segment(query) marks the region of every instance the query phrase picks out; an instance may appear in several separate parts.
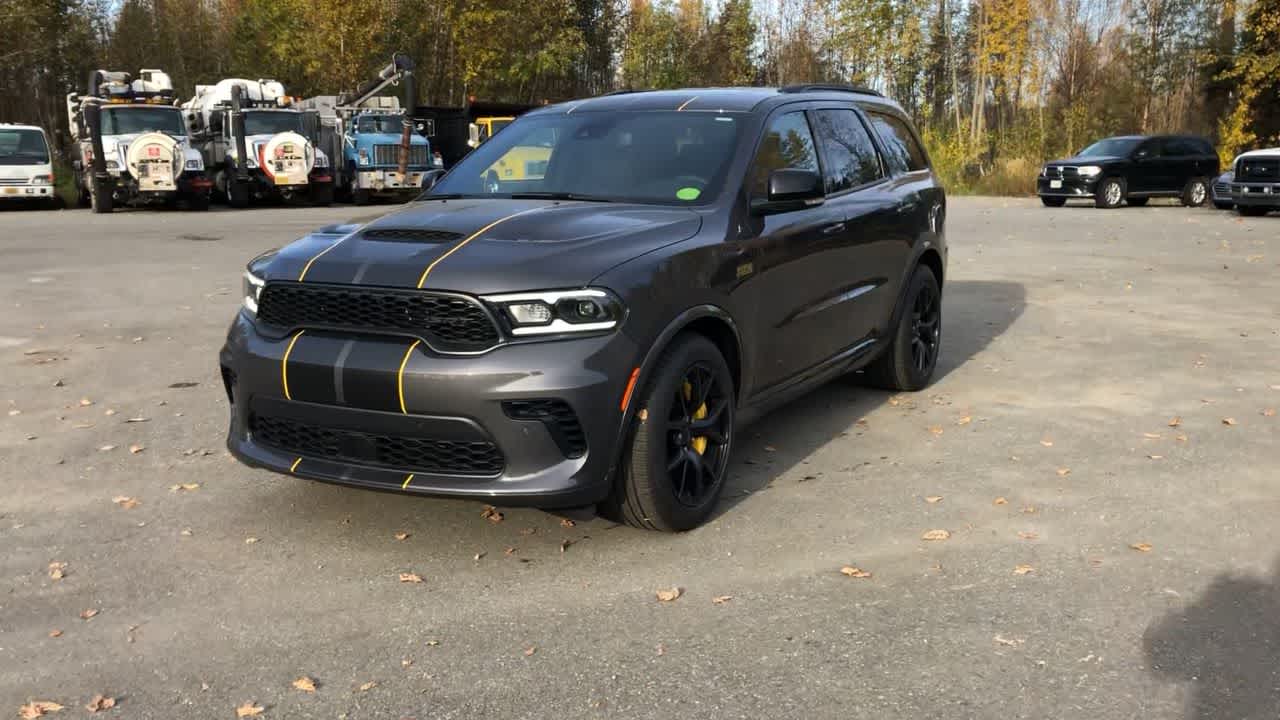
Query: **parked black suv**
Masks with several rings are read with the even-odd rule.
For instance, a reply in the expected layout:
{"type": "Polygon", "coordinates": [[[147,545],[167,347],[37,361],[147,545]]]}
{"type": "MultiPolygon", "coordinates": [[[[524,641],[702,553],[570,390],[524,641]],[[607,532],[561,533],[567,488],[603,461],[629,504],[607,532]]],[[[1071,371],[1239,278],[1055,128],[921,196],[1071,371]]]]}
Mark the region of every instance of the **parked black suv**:
{"type": "Polygon", "coordinates": [[[773,89],[706,89],[618,94],[547,107],[524,115],[472,152],[415,203],[363,226],[330,226],[250,262],[245,277],[245,298],[219,357],[232,410],[228,446],[249,465],[319,480],[415,494],[444,495],[553,508],[599,505],[632,525],[661,530],[691,529],[709,516],[722,490],[736,425],[835,377],[861,369],[869,380],[888,389],[915,390],[927,385],[938,357],[946,249],[944,194],[913,128],[898,105],[874,93],[828,85],[773,89]],[[523,173],[495,172],[518,162],[523,173]]]}
{"type": "Polygon", "coordinates": [[[1240,214],[1246,216],[1262,216],[1271,211],[1280,210],[1280,147],[1246,152],[1237,157],[1234,164],[1230,187],[1230,198],[1240,214]]]}
{"type": "Polygon", "coordinates": [[[1191,136],[1124,136],[1103,139],[1085,148],[1073,158],[1051,161],[1044,166],[1037,181],[1037,191],[1044,205],[1059,208],[1072,198],[1092,198],[1098,208],[1115,208],[1124,201],[1133,206],[1144,206],[1151,197],[1179,197],[1184,205],[1197,207],[1203,205],[1209,195],[1209,182],[1219,173],[1219,159],[1211,143],[1203,138],[1191,136]]]}

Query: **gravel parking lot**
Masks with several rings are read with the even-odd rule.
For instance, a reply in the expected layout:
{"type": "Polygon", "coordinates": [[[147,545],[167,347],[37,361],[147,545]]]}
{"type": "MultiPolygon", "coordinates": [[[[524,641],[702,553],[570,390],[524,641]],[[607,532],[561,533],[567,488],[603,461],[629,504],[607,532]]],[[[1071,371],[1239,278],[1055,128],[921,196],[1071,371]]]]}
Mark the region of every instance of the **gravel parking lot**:
{"type": "Polygon", "coordinates": [[[117,702],[107,716],[138,718],[232,718],[246,703],[267,718],[675,717],[1060,718],[1273,718],[1280,703],[1280,492],[1279,220],[1162,205],[1139,209],[1042,208],[1036,200],[955,198],[951,204],[943,352],[936,383],[924,393],[897,396],[837,383],[768,417],[742,434],[722,511],[706,528],[676,536],[640,532],[599,520],[570,524],[534,510],[506,510],[500,523],[483,518],[480,505],[347,489],[246,469],[222,448],[227,411],[215,352],[238,302],[245,260],[319,225],[393,207],[92,214],[82,210],[0,213],[0,461],[0,716],[33,699],[58,702],[74,717],[98,693],[117,702]],[[654,592],[673,587],[681,596],[661,603],[654,592]]]}

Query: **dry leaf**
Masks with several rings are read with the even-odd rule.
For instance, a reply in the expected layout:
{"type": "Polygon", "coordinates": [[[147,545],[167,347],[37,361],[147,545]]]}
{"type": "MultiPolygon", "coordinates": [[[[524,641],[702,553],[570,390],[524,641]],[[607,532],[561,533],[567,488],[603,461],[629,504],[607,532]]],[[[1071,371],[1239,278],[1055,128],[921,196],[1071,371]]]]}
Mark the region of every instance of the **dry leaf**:
{"type": "Polygon", "coordinates": [[[1226,417],[1221,420],[1222,424],[1229,426],[1233,426],[1237,424],[1236,420],[1231,417],[1226,417]]]}
{"type": "Polygon", "coordinates": [[[666,651],[665,644],[659,643],[656,647],[656,654],[659,656],[664,656],[666,651]]]}
{"type": "MultiPolygon", "coordinates": [[[[99,446],[98,450],[100,451],[107,452],[115,449],[117,445],[109,444],[99,446]]],[[[92,425],[87,426],[92,428],[92,425]]]]}
{"type": "Polygon", "coordinates": [[[117,411],[113,409],[109,408],[104,411],[104,415],[109,417],[114,415],[117,414],[117,411]]]}
{"type": "Polygon", "coordinates": [[[1164,455],[1154,454],[1151,454],[1147,455],[1148,459],[1154,460],[1158,460],[1163,459],[1164,455]]]}
{"type": "Polygon", "coordinates": [[[565,528],[571,528],[575,527],[576,523],[572,519],[566,518],[562,518],[560,521],[560,525],[565,528]]]}
{"type": "Polygon", "coordinates": [[[149,422],[149,418],[140,416],[136,417],[133,417],[126,419],[125,423],[140,423],[149,422]]]}
{"type": "Polygon", "coordinates": [[[1261,414],[1266,417],[1274,417],[1276,414],[1276,410],[1273,408],[1269,408],[1262,410],[1261,414]]]}
{"type": "Polygon", "coordinates": [[[79,400],[79,406],[84,407],[90,406],[94,404],[92,400],[86,397],[84,397],[79,400]]]}
{"type": "Polygon", "coordinates": [[[200,487],[200,483],[184,483],[172,485],[168,488],[171,492],[186,491],[194,491],[200,487]]]}
{"type": "Polygon", "coordinates": [[[403,541],[410,537],[410,533],[402,531],[394,533],[394,538],[398,541],[403,541]]]}
{"type": "Polygon", "coordinates": [[[1144,432],[1143,434],[1144,438],[1149,439],[1160,439],[1161,435],[1156,433],[1144,432]]]}
{"type": "Polygon", "coordinates": [[[48,575],[51,580],[62,580],[65,576],[64,571],[68,564],[64,562],[55,561],[48,564],[48,575]]]}
{"type": "Polygon", "coordinates": [[[562,555],[566,550],[566,549],[574,543],[574,540],[566,539],[560,542],[559,548],[562,555]]]}
{"type": "Polygon", "coordinates": [[[120,506],[121,508],[126,510],[131,509],[139,505],[140,501],[135,498],[124,496],[114,496],[112,502],[120,506]]]}
{"type": "Polygon", "coordinates": [[[145,449],[145,446],[138,444],[134,444],[129,447],[129,452],[132,454],[137,454],[141,452],[145,449]]]}
{"type": "Polygon", "coordinates": [[[853,566],[844,566],[839,570],[843,575],[854,578],[868,578],[873,575],[869,572],[853,566]]]}
{"type": "Polygon", "coordinates": [[[52,629],[47,635],[51,638],[57,638],[63,636],[63,631],[60,629],[52,629]]]}
{"type": "Polygon", "coordinates": [[[921,540],[932,541],[939,541],[949,539],[952,533],[944,529],[934,529],[926,532],[921,536],[921,540]]]}
{"type": "Polygon", "coordinates": [[[721,605],[726,603],[733,599],[733,596],[729,595],[723,595],[721,596],[717,596],[712,598],[713,604],[721,605]]]}
{"type": "Polygon", "coordinates": [[[189,528],[186,528],[180,531],[180,535],[189,537],[193,535],[193,531],[189,528]]]}
{"type": "Polygon", "coordinates": [[[959,426],[963,426],[969,424],[972,420],[971,416],[966,415],[958,419],[956,423],[959,426]]]}
{"type": "Polygon", "coordinates": [[[509,556],[514,554],[518,551],[516,547],[512,546],[513,547],[508,547],[504,550],[504,554],[509,556]]]}
{"type": "Polygon", "coordinates": [[[675,600],[681,595],[682,591],[679,587],[674,587],[670,589],[661,589],[655,592],[657,599],[662,602],[670,602],[675,600]]]}
{"type": "Polygon", "coordinates": [[[1016,534],[1020,539],[1027,540],[1035,540],[1039,538],[1038,533],[1031,531],[1020,531],[1016,534]]]}
{"type": "Polygon", "coordinates": [[[1174,416],[1168,421],[1167,425],[1174,428],[1178,427],[1182,424],[1182,419],[1178,416],[1174,416]]]}
{"type": "Polygon", "coordinates": [[[370,681],[363,684],[359,687],[359,692],[366,692],[378,686],[378,681],[370,681]]]}
{"type": "Polygon", "coordinates": [[[256,537],[246,537],[244,542],[247,544],[255,544],[260,540],[256,537]]]}
{"type": "Polygon", "coordinates": [[[1140,542],[1138,543],[1133,543],[1129,547],[1140,552],[1149,552],[1154,548],[1151,544],[1144,542],[1140,542]]]}
{"type": "Polygon", "coordinates": [[[927,503],[934,504],[939,502],[944,498],[941,496],[927,496],[924,498],[927,503]]]}
{"type": "Polygon", "coordinates": [[[402,668],[407,668],[412,666],[414,661],[410,658],[406,658],[401,660],[401,664],[402,668]]]}
{"type": "Polygon", "coordinates": [[[61,711],[65,707],[58,703],[49,701],[34,700],[25,705],[20,706],[19,711],[19,716],[25,720],[29,720],[43,716],[48,713],[61,711]]]}
{"type": "Polygon", "coordinates": [[[1033,514],[1037,511],[1035,507],[1029,505],[1022,508],[1021,512],[1025,514],[1033,514]]]}
{"type": "Polygon", "coordinates": [[[90,713],[95,713],[113,708],[116,704],[115,698],[105,696],[98,694],[93,697],[84,708],[90,713]]]}
{"type": "Polygon", "coordinates": [[[524,649],[523,654],[527,657],[531,656],[535,654],[537,650],[536,646],[531,646],[524,649]]]}
{"type": "Polygon", "coordinates": [[[1021,643],[1021,640],[1004,638],[1000,635],[993,636],[993,641],[1000,644],[1008,646],[1015,647],[1021,643]]]}
{"type": "Polygon", "coordinates": [[[1057,475],[1064,477],[1070,474],[1071,472],[1070,468],[1064,467],[1056,469],[1057,475]]]}
{"type": "Polygon", "coordinates": [[[927,428],[930,433],[936,436],[940,436],[944,431],[941,426],[934,425],[927,428]]]}
{"type": "Polygon", "coordinates": [[[528,536],[536,534],[538,528],[532,527],[525,527],[520,532],[521,535],[528,536]]]}
{"type": "Polygon", "coordinates": [[[490,505],[485,505],[480,516],[486,519],[495,524],[502,522],[504,518],[503,514],[494,507],[490,505]]]}
{"type": "Polygon", "coordinates": [[[292,686],[298,690],[310,693],[314,693],[316,690],[316,685],[314,680],[307,676],[302,676],[292,682],[292,686]]]}
{"type": "Polygon", "coordinates": [[[997,497],[993,502],[994,505],[1006,505],[1008,502],[1006,498],[1002,497],[997,497]]]}
{"type": "Polygon", "coordinates": [[[405,572],[398,575],[400,583],[422,583],[423,581],[422,577],[415,573],[405,572]]]}
{"type": "Polygon", "coordinates": [[[1052,440],[1046,439],[1042,439],[1040,442],[1041,445],[1045,447],[1052,447],[1054,444],[1052,440]]]}
{"type": "Polygon", "coordinates": [[[264,707],[255,704],[251,701],[243,704],[235,709],[237,718],[254,717],[261,715],[264,711],[264,707]]]}
{"type": "Polygon", "coordinates": [[[1016,565],[1013,572],[1017,575],[1025,575],[1034,572],[1034,567],[1030,565],[1024,564],[1016,565]]]}
{"type": "Polygon", "coordinates": [[[99,613],[98,609],[91,608],[83,611],[79,614],[80,618],[85,620],[89,620],[95,616],[99,613]]]}

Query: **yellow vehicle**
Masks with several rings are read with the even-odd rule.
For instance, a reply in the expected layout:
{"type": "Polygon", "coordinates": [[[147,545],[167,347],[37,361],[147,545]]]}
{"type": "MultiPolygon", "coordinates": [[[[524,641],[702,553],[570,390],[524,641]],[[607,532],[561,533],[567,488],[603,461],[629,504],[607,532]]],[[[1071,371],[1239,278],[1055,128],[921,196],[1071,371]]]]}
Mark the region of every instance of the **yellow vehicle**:
{"type": "MultiPolygon", "coordinates": [[[[539,180],[543,178],[555,143],[555,136],[550,128],[534,131],[511,148],[486,169],[483,175],[488,192],[503,192],[506,184],[532,180],[539,180]]],[[[475,126],[479,126],[482,120],[505,120],[503,126],[515,118],[479,118],[475,126]]]]}
{"type": "Polygon", "coordinates": [[[478,129],[472,139],[468,144],[473,148],[477,146],[511,123],[515,118],[512,116],[503,116],[501,117],[477,117],[473,124],[478,129]]]}

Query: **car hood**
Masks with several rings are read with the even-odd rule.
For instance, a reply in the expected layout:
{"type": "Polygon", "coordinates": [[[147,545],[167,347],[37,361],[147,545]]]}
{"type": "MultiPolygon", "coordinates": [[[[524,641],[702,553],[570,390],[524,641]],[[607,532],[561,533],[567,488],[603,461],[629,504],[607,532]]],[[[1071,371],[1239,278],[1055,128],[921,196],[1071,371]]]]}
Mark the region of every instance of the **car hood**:
{"type": "Polygon", "coordinates": [[[1085,157],[1077,156],[1075,157],[1053,160],[1046,163],[1047,166],[1070,166],[1093,165],[1101,165],[1120,162],[1124,162],[1125,158],[1114,156],[1091,156],[1085,157]]]}
{"type": "Polygon", "coordinates": [[[1280,156],[1280,146],[1273,148],[1267,148],[1248,151],[1240,154],[1232,162],[1233,166],[1236,161],[1243,159],[1249,159],[1261,157],[1271,157],[1280,156]]]}
{"type": "Polygon", "coordinates": [[[450,199],[413,202],[406,208],[363,225],[338,225],[321,229],[284,248],[262,269],[266,279],[446,290],[479,294],[580,287],[610,268],[651,251],[692,237],[701,228],[701,217],[692,210],[648,205],[496,199],[450,199]]]}

